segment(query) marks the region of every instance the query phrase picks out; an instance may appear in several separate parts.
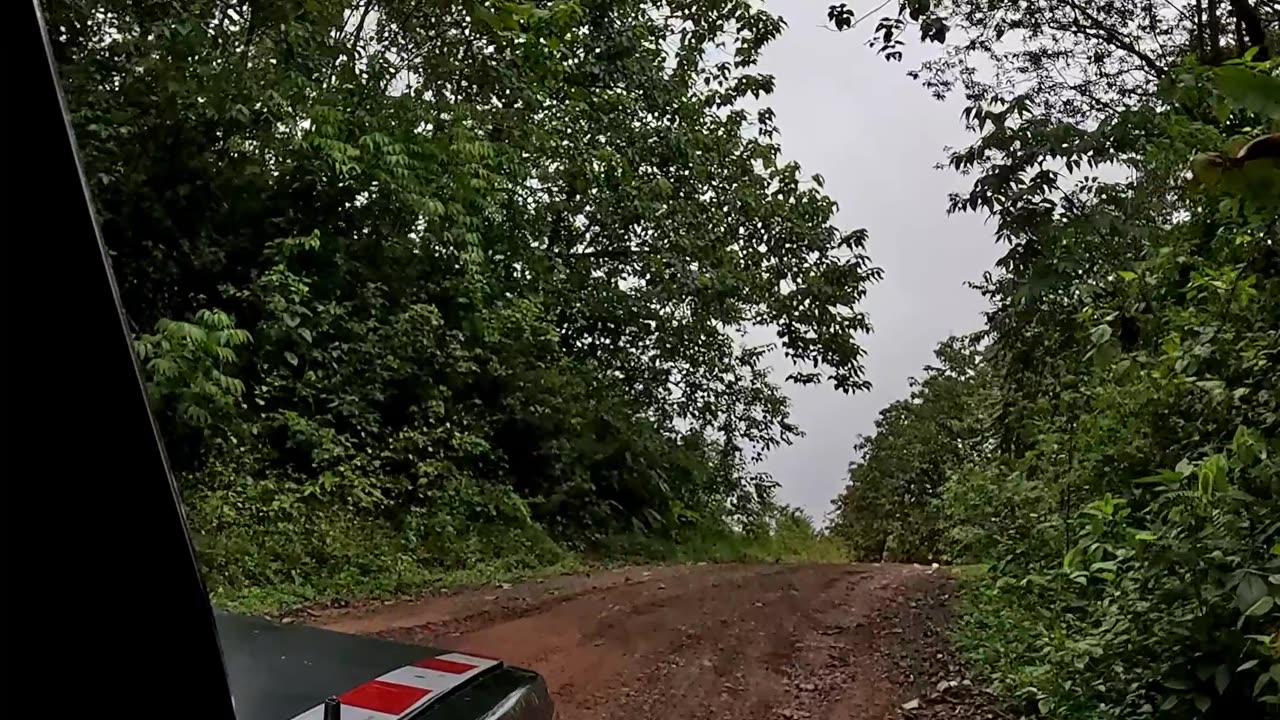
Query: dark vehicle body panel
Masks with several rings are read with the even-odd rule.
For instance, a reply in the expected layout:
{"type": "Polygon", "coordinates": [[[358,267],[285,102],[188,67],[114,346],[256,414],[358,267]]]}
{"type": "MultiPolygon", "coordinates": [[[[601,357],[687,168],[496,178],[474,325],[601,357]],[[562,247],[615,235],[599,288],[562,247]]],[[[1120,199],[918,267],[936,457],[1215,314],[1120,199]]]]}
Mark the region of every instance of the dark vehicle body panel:
{"type": "MultiPolygon", "coordinates": [[[[219,611],[215,613],[231,690],[238,720],[287,720],[323,702],[326,697],[342,693],[388,671],[445,651],[299,625],[285,625],[257,618],[219,611]]],[[[491,669],[443,695],[411,717],[435,720],[545,720],[553,716],[545,682],[534,672],[501,665],[491,669]]]]}

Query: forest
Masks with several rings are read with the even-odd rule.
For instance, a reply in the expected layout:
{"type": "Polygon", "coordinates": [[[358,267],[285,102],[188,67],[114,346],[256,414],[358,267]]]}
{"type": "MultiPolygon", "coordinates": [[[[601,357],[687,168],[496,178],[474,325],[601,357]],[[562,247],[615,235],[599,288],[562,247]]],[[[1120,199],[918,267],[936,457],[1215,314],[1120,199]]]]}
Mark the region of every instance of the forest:
{"type": "MultiPolygon", "coordinates": [[[[834,502],[832,529],[856,558],[950,562],[966,570],[959,642],[970,659],[1023,716],[1059,718],[1260,718],[1280,710],[1280,166],[1280,65],[1274,57],[1280,13],[1275,3],[1006,2],[929,4],[905,2],[903,14],[881,20],[872,43],[891,60],[902,60],[908,40],[945,44],[945,52],[911,72],[937,94],[962,93],[974,144],[950,153],[949,167],[974,178],[970,191],[952,197],[951,210],[988,215],[1006,250],[994,269],[973,284],[991,303],[982,331],[943,340],[906,397],[881,410],[872,434],[858,438],[846,488],[834,502]]],[[[831,20],[847,28],[857,19],[836,5],[831,20]]]]}
{"type": "Polygon", "coordinates": [[[851,439],[849,475],[826,526],[780,502],[760,460],[804,433],[791,419],[787,385],[823,384],[853,396],[866,390],[864,297],[880,277],[864,230],[840,228],[822,179],[785,158],[761,55],[787,24],[754,0],[199,0],[177,2],[47,0],[42,3],[81,153],[155,413],[182,493],[206,581],[217,603],[266,610],[357,596],[385,596],[602,560],[876,560],[953,564],[962,578],[958,647],[1018,715],[1051,718],[1259,718],[1280,706],[1280,57],[1280,6],[1269,0],[891,0],[874,7],[814,4],[812,19],[886,59],[938,99],[961,100],[971,145],[937,151],[970,188],[951,197],[949,211],[986,216],[1005,254],[973,287],[990,303],[983,330],[943,340],[905,398],[881,410],[872,434],[851,439]],[[780,385],[770,373],[770,356],[797,368],[780,385]],[[777,331],[769,345],[747,341],[756,328],[777,331]]]}
{"type": "Polygon", "coordinates": [[[62,82],[137,350],[211,591],[221,602],[271,608],[350,595],[407,592],[446,581],[474,580],[573,562],[580,556],[774,556],[791,547],[830,554],[805,516],[774,501],[774,481],[753,468],[760,455],[796,436],[784,390],[769,380],[764,348],[742,342],[747,327],[774,326],[781,353],[814,371],[792,379],[855,391],[865,386],[858,335],[869,326],[857,304],[879,273],[864,252],[865,233],[833,227],[834,202],[794,163],[782,161],[771,110],[743,110],[743,100],[769,93],[773,78],[752,71],[762,49],[783,30],[781,21],[745,0],[664,3],[567,0],[535,3],[312,0],[267,3],[221,0],[148,3],[51,1],[44,4],[62,82]]]}

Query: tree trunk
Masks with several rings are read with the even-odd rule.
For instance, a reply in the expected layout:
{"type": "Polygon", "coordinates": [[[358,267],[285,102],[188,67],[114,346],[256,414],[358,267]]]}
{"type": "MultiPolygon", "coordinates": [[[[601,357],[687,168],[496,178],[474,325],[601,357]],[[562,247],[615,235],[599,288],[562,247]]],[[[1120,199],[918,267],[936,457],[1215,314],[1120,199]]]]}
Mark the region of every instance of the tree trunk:
{"type": "Polygon", "coordinates": [[[1206,59],[1206,50],[1204,24],[1204,10],[1202,0],[1196,0],[1194,8],[1195,32],[1195,45],[1197,58],[1203,63],[1206,59]]]}
{"type": "MultiPolygon", "coordinates": [[[[1249,0],[1229,0],[1233,12],[1238,22],[1242,26],[1250,47],[1257,46],[1259,50],[1254,59],[1261,61],[1270,58],[1269,52],[1266,29],[1256,8],[1252,6],[1249,0]]],[[[1242,46],[1240,51],[1242,54],[1249,48],[1242,46]]]]}
{"type": "Polygon", "coordinates": [[[1215,65],[1221,63],[1221,18],[1219,10],[1219,0],[1207,0],[1206,6],[1208,39],[1208,50],[1207,59],[1209,64],[1215,65]]]}

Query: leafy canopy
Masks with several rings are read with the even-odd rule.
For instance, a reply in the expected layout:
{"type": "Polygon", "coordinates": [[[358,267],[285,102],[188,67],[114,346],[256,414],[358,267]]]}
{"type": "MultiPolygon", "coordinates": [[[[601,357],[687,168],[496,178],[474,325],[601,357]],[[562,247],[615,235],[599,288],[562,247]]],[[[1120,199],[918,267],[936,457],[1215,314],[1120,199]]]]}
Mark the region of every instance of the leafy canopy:
{"type": "MultiPolygon", "coordinates": [[[[945,558],[986,570],[968,583],[960,642],[973,661],[1022,716],[1061,718],[1260,718],[1280,704],[1280,399],[1280,160],[1272,157],[1193,176],[1189,161],[1213,153],[1232,157],[1249,140],[1280,130],[1280,62],[1272,60],[1280,18],[1273,4],[1244,1],[1179,3],[1038,1],[949,3],[906,1],[878,24],[872,44],[890,59],[903,59],[908,31],[918,25],[923,40],[945,43],[942,56],[911,71],[934,93],[962,92],[969,103],[962,117],[978,139],[950,155],[950,166],[975,178],[969,190],[952,198],[952,211],[980,211],[992,216],[1006,255],[975,285],[991,302],[985,329],[975,339],[955,338],[940,346],[940,362],[905,400],[884,410],[874,436],[859,440],[848,487],[836,502],[835,529],[864,557],[945,558]]],[[[857,25],[847,8],[833,6],[830,17],[840,29],[857,25]]]]}
{"type": "Polygon", "coordinates": [[[49,0],[45,10],[92,188],[159,414],[216,588],[288,584],[301,597],[351,585],[346,576],[401,576],[414,566],[461,567],[508,548],[538,564],[552,542],[588,546],[615,532],[680,537],[696,528],[740,529],[773,516],[772,481],[749,469],[752,458],[796,436],[784,395],[761,364],[766,350],[742,340],[749,326],[776,327],[781,351],[800,365],[821,368],[794,381],[829,381],[849,393],[866,388],[858,336],[870,328],[858,304],[879,273],[864,253],[865,234],[833,227],[834,204],[794,163],[782,162],[771,110],[744,110],[742,100],[769,94],[774,80],[754,69],[762,49],[784,29],[781,21],[745,0],[683,2],[311,0],[136,3],[49,0]]]}

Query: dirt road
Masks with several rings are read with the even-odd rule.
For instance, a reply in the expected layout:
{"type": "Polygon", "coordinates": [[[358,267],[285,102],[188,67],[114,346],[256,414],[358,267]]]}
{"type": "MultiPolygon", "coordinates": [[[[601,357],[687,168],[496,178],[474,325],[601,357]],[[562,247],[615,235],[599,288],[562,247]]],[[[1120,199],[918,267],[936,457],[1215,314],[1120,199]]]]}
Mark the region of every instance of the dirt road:
{"type": "Polygon", "coordinates": [[[947,620],[952,581],[945,571],[917,565],[849,565],[698,566],[639,568],[433,597],[410,603],[323,612],[312,622],[335,629],[488,654],[540,671],[551,686],[561,720],[606,720],[611,718],[858,719],[895,718],[907,704],[907,715],[934,717],[988,717],[977,692],[967,684],[940,634],[947,620]]]}

